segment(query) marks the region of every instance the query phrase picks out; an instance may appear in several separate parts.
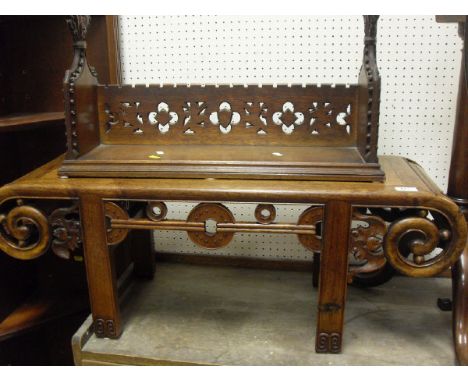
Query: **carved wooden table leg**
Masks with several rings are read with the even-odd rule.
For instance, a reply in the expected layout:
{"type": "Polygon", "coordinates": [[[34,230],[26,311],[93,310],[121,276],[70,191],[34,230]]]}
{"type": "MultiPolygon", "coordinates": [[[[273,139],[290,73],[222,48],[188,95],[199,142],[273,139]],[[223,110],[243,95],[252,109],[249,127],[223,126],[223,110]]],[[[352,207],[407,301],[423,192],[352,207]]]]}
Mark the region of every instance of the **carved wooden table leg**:
{"type": "Polygon", "coordinates": [[[98,196],[92,195],[83,195],[80,199],[80,210],[83,229],[83,242],[90,300],[96,335],[100,337],[118,338],[121,334],[122,329],[121,327],[119,306],[118,301],[116,278],[113,259],[110,255],[107,243],[107,233],[104,210],[102,201],[98,196]]]}
{"type": "Polygon", "coordinates": [[[326,204],[324,215],[322,255],[320,261],[320,268],[317,331],[316,336],[316,353],[340,353],[341,349],[344,315],[344,309],[347,285],[348,259],[348,251],[352,208],[350,204],[342,201],[334,201],[326,204]]]}

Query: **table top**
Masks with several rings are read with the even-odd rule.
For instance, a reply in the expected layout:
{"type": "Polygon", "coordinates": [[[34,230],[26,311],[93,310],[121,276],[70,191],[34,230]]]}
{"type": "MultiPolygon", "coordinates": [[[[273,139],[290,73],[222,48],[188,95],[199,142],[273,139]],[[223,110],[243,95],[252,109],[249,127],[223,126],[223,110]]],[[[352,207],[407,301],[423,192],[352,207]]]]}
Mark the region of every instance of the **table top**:
{"type": "Polygon", "coordinates": [[[324,202],[333,199],[350,201],[354,204],[368,203],[424,205],[424,201],[436,197],[446,198],[418,164],[405,158],[393,156],[383,156],[379,158],[386,175],[386,182],[345,182],[323,181],[215,179],[172,179],[160,178],[156,179],[114,178],[60,178],[57,173],[63,158],[62,156],[0,189],[0,201],[9,197],[66,198],[78,197],[85,193],[99,194],[102,198],[116,198],[164,200],[195,200],[257,202],[265,201],[291,203],[324,202]]]}
{"type": "MultiPolygon", "coordinates": [[[[92,200],[97,205],[103,201],[162,201],[166,202],[173,201],[223,203],[228,202],[282,204],[293,203],[325,205],[324,222],[328,220],[327,213],[333,204],[358,208],[393,208],[422,210],[441,221],[440,228],[430,220],[418,217],[395,220],[395,229],[391,229],[393,222],[386,235],[389,245],[399,241],[404,234],[415,230],[423,233],[427,239],[423,247],[417,242],[420,249],[427,248],[438,242],[439,235],[450,239],[443,252],[435,258],[438,266],[430,268],[424,263],[419,275],[424,276],[435,274],[452,264],[464,248],[467,229],[464,217],[457,205],[440,191],[418,164],[405,158],[390,156],[384,156],[379,159],[386,176],[385,182],[342,182],[332,181],[228,179],[104,178],[61,178],[57,173],[63,158],[62,156],[12,183],[0,188],[0,212],[14,201],[20,206],[28,200],[27,204],[35,205],[34,200],[81,200],[81,207],[88,201],[92,200]]],[[[18,220],[19,209],[7,218],[11,225],[18,220]]],[[[32,207],[32,211],[47,223],[39,210],[32,207]]],[[[396,246],[393,251],[386,248],[387,253],[397,253],[396,246]]],[[[135,228],[130,224],[125,222],[125,228],[135,228]]],[[[14,247],[3,245],[7,250],[14,247]]],[[[411,267],[408,275],[413,271],[411,267]]]]}

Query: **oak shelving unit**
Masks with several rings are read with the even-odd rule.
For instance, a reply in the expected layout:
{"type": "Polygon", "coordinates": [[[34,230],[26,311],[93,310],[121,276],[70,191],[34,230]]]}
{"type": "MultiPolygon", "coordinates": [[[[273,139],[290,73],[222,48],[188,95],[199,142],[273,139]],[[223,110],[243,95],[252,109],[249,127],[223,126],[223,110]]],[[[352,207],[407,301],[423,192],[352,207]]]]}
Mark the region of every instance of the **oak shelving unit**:
{"type": "MultiPolygon", "coordinates": [[[[72,41],[64,16],[0,16],[0,185],[10,182],[65,152],[66,148],[63,96],[63,78],[65,70],[70,64],[72,53],[72,41]]],[[[54,340],[47,337],[48,327],[62,326],[70,336],[89,310],[83,264],[78,260],[63,265],[64,260],[46,256],[42,259],[25,264],[3,255],[0,260],[0,364],[26,364],[71,363],[71,353],[67,342],[56,355],[45,350],[54,340]]],[[[90,31],[89,54],[99,71],[103,81],[120,83],[120,66],[117,36],[118,18],[114,16],[95,16],[90,31]]]]}

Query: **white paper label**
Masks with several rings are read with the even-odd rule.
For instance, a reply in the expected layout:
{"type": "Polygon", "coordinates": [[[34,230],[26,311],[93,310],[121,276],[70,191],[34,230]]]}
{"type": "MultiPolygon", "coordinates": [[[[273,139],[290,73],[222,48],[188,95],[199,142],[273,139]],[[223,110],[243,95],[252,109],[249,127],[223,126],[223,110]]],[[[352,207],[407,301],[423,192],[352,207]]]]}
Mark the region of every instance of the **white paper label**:
{"type": "Polygon", "coordinates": [[[415,187],[410,187],[400,186],[396,186],[395,189],[396,191],[403,192],[416,192],[419,190],[415,187]]]}

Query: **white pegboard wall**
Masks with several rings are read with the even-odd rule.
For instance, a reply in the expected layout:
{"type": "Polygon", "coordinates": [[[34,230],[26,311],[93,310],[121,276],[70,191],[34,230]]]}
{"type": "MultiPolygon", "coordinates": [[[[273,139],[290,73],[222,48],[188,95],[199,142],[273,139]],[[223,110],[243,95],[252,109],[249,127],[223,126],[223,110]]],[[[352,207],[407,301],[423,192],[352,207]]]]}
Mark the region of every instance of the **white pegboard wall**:
{"type": "MultiPolygon", "coordinates": [[[[123,83],[356,83],[362,57],[363,22],[361,17],[305,17],[213,16],[122,16],[120,33],[123,83]]],[[[434,16],[405,16],[395,17],[381,16],[378,29],[378,61],[382,78],[379,154],[393,154],[408,157],[420,163],[442,189],[446,190],[455,112],[461,50],[461,41],[457,33],[457,24],[436,24],[434,16]]]]}
{"type": "MultiPolygon", "coordinates": [[[[363,19],[358,16],[329,17],[299,16],[120,16],[120,31],[122,78],[124,83],[250,83],[355,83],[361,66],[363,43],[363,19]]],[[[378,27],[378,63],[382,79],[379,142],[379,154],[401,155],[419,162],[442,190],[446,191],[456,106],[462,44],[457,32],[457,24],[436,24],[434,16],[381,16],[378,27]]],[[[239,254],[279,259],[288,258],[304,259],[310,257],[293,235],[242,235],[240,240],[236,233],[230,246],[215,253],[233,255],[239,254]]],[[[158,250],[202,253],[207,252],[193,246],[184,233],[162,232],[158,234],[158,250]]],[[[178,209],[187,215],[187,207],[178,204],[178,209]]]]}
{"type": "Polygon", "coordinates": [[[421,164],[442,190],[446,191],[449,171],[460,67],[462,42],[458,35],[456,24],[440,24],[435,22],[435,17],[406,17],[383,17],[379,22],[378,59],[382,80],[381,108],[379,138],[379,154],[399,155],[410,158],[421,164]]]}

